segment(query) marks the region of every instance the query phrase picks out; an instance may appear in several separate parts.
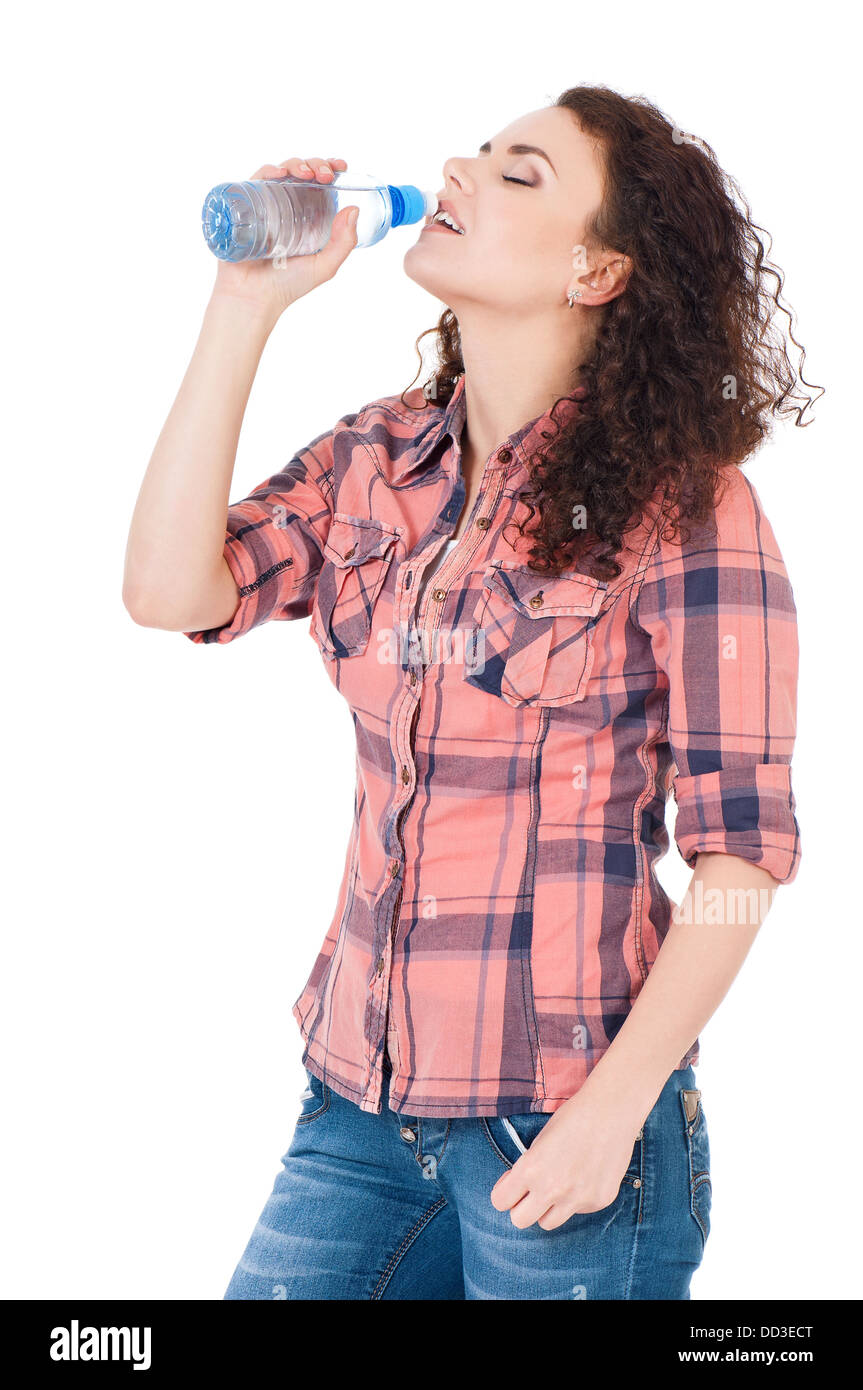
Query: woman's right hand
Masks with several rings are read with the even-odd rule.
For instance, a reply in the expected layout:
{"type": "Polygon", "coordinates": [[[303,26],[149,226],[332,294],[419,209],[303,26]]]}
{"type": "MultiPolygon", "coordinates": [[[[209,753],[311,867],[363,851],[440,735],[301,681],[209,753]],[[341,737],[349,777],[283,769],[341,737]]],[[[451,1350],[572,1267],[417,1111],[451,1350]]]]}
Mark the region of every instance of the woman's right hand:
{"type": "MultiPolygon", "coordinates": [[[[329,240],[319,252],[279,259],[277,264],[271,259],[259,259],[235,263],[219,259],[213,296],[237,299],[250,303],[276,319],[289,305],[332,277],[356,244],[355,222],[358,212],[354,205],[341,209],[334,219],[329,240]]],[[[256,180],[281,178],[288,176],[325,184],[331,182],[334,175],[348,167],[343,159],[310,157],[305,161],[297,157],[285,160],[280,166],[264,165],[251,177],[256,180]]]]}

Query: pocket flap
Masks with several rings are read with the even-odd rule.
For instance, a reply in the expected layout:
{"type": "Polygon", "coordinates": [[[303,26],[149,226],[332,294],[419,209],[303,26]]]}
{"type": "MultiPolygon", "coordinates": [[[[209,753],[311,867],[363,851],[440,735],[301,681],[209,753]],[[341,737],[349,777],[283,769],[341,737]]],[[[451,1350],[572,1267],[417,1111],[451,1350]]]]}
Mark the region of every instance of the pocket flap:
{"type": "Polygon", "coordinates": [[[486,586],[503,597],[524,615],[533,618],[556,616],[593,616],[599,611],[609,583],[579,574],[556,576],[545,576],[527,567],[501,561],[493,564],[486,572],[484,581],[486,586]]]}
{"type": "Polygon", "coordinates": [[[382,557],[399,536],[396,529],[383,523],[335,512],[322,553],[336,566],[345,568],[360,564],[372,558],[382,557]]]}

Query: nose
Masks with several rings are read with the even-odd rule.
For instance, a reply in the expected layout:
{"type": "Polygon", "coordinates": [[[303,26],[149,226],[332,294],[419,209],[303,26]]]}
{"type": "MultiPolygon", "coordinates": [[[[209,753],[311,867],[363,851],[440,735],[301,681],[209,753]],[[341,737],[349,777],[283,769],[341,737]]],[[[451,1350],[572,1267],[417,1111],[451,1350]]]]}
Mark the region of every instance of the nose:
{"type": "Polygon", "coordinates": [[[443,166],[443,171],[445,183],[445,189],[449,189],[452,184],[459,192],[469,192],[471,188],[470,177],[466,168],[466,161],[458,157],[454,157],[446,160],[443,166]]]}

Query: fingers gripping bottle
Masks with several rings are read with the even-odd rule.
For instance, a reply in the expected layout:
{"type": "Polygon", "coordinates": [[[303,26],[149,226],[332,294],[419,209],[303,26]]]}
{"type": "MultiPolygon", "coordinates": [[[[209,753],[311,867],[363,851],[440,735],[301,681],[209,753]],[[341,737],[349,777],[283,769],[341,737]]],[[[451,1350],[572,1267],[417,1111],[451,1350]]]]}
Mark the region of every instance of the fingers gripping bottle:
{"type": "Polygon", "coordinates": [[[218,184],[208,193],[202,209],[202,227],[208,246],[219,259],[235,262],[297,256],[319,251],[327,244],[336,213],[348,204],[359,208],[356,230],[358,247],[375,245],[394,227],[418,222],[437,211],[437,196],[412,185],[385,185],[370,175],[340,172],[326,184],[291,177],[218,184]]]}

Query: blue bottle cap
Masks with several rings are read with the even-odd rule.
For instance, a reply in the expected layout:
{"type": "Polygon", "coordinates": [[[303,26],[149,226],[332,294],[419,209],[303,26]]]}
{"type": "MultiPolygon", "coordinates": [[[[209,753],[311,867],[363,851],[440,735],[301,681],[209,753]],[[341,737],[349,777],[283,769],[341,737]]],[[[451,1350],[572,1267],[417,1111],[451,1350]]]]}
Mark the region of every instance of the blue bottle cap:
{"type": "Polygon", "coordinates": [[[427,215],[431,198],[414,185],[386,185],[392,202],[393,213],[391,226],[395,227],[418,222],[427,215]]]}

